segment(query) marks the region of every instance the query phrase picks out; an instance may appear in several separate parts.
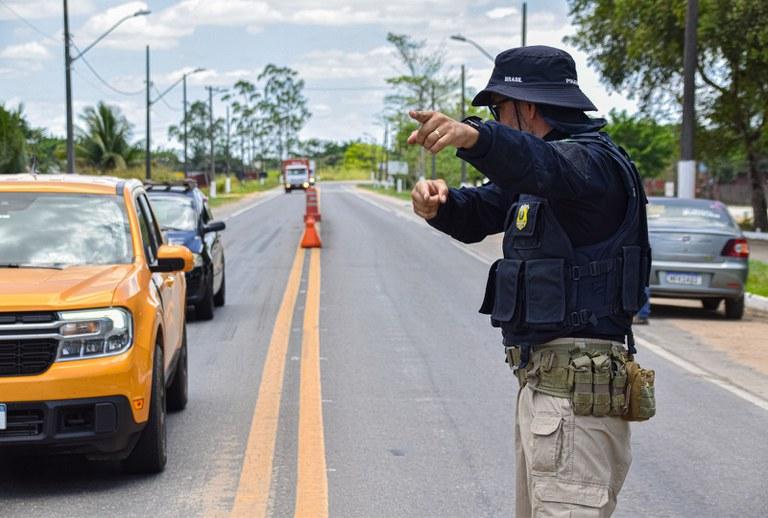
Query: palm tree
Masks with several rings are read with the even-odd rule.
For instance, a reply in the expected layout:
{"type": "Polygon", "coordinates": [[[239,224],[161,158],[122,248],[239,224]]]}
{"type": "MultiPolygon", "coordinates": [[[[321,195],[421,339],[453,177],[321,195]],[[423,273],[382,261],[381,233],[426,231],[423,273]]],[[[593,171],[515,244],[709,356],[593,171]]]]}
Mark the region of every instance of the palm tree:
{"type": "Polygon", "coordinates": [[[0,104],[0,174],[15,173],[23,173],[26,169],[26,141],[24,132],[25,124],[20,107],[15,111],[8,111],[0,104]]]}
{"type": "Polygon", "coordinates": [[[138,147],[129,143],[132,135],[132,125],[121,112],[119,108],[108,105],[100,101],[96,107],[87,107],[80,118],[85,123],[85,128],[78,128],[78,141],[76,152],[78,157],[85,160],[93,166],[103,170],[123,169],[139,160],[141,151],[138,147]]]}

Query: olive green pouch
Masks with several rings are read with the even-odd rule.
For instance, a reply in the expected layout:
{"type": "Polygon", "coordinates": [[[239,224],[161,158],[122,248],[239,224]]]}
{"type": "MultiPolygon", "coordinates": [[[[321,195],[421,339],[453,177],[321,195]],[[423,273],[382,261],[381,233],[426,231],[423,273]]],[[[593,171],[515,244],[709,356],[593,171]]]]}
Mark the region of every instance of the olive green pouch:
{"type": "Polygon", "coordinates": [[[625,414],[628,406],[626,397],[627,381],[626,360],[622,353],[613,353],[611,363],[612,363],[611,390],[611,411],[610,415],[615,416],[621,416],[625,414]]]}
{"type": "Polygon", "coordinates": [[[626,364],[626,369],[628,380],[627,388],[628,412],[621,417],[628,421],[644,421],[649,419],[654,416],[656,411],[655,398],[655,372],[650,369],[642,369],[639,364],[634,361],[628,361],[626,364]]]}
{"type": "Polygon", "coordinates": [[[603,417],[609,415],[611,408],[610,378],[611,360],[609,354],[598,354],[592,357],[593,369],[593,400],[592,415],[596,417],[603,417]]]}
{"type": "Polygon", "coordinates": [[[593,407],[593,390],[592,385],[593,381],[592,366],[592,359],[588,354],[584,354],[573,357],[570,362],[570,367],[573,371],[574,387],[572,395],[572,402],[574,414],[583,416],[592,415],[593,407]]]}

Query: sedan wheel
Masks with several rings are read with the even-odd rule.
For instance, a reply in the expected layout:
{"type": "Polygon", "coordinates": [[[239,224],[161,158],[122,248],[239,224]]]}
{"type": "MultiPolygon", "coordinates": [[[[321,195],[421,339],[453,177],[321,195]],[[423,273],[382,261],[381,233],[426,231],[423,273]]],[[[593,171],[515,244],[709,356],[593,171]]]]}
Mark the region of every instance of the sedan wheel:
{"type": "Polygon", "coordinates": [[[725,310],[727,318],[737,320],[742,318],[744,313],[745,304],[744,295],[734,299],[725,299],[725,310]]]}

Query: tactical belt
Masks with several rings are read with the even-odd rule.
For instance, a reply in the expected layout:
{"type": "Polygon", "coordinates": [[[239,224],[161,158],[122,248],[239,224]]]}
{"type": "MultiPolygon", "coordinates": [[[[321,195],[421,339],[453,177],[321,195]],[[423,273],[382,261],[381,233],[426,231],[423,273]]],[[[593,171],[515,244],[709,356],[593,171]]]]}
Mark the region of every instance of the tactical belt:
{"type": "Polygon", "coordinates": [[[627,414],[629,398],[628,390],[627,365],[632,360],[621,343],[607,340],[593,339],[562,338],[533,347],[527,367],[520,368],[520,347],[506,347],[507,360],[522,386],[529,385],[532,390],[552,396],[571,399],[575,415],[610,416],[623,416],[627,414]]]}

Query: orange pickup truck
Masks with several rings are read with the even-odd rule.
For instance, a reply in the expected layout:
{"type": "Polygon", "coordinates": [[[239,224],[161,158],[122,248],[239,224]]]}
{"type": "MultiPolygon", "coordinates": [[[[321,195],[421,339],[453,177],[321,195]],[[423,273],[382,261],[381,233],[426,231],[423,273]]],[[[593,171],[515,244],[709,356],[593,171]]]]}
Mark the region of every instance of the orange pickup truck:
{"type": "Polygon", "coordinates": [[[141,182],[102,177],[17,175],[0,177],[0,391],[0,453],[50,452],[83,454],[96,459],[121,459],[128,472],[160,472],[166,464],[166,411],[186,407],[188,378],[185,315],[185,272],[193,268],[193,257],[186,247],[165,245],[141,182]]]}

